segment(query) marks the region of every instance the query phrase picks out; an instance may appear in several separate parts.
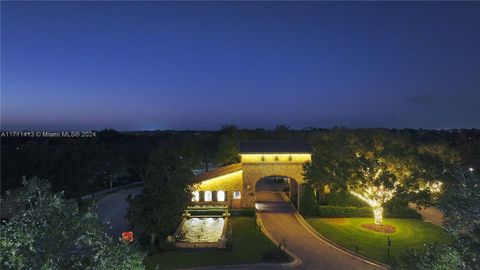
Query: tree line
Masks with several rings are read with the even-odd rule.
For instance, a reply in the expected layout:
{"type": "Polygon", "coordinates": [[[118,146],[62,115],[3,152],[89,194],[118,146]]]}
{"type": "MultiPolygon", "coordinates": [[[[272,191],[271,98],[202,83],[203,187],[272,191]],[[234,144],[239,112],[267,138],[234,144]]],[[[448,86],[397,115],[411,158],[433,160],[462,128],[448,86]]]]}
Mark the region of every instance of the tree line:
{"type": "Polygon", "coordinates": [[[150,156],[158,146],[164,144],[173,145],[182,150],[192,162],[192,167],[208,169],[212,164],[220,166],[239,162],[238,149],[239,142],[243,140],[306,140],[316,148],[323,146],[317,142],[329,134],[342,132],[346,133],[363,132],[366,137],[382,131],[387,136],[403,135],[419,145],[437,144],[453,149],[457,152],[461,164],[467,167],[480,168],[480,162],[477,157],[480,153],[480,131],[475,129],[467,130],[423,130],[405,129],[401,130],[383,129],[348,129],[344,128],[324,129],[306,128],[302,130],[293,130],[284,125],[280,125],[271,130],[259,129],[241,129],[233,125],[227,125],[216,131],[160,131],[138,132],[119,132],[110,129],[99,131],[95,138],[1,138],[1,189],[4,191],[21,186],[22,178],[35,176],[49,180],[53,191],[64,191],[67,198],[75,198],[128,181],[143,181],[149,173],[147,169],[150,156]]]}

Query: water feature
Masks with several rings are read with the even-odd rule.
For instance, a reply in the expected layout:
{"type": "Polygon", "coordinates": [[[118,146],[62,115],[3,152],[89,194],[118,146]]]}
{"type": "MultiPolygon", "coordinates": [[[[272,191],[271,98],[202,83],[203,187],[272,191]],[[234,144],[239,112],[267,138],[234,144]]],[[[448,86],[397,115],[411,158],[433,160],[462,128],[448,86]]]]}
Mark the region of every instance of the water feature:
{"type": "Polygon", "coordinates": [[[187,242],[216,242],[221,238],[224,231],[225,218],[221,217],[192,217],[185,220],[179,229],[178,233],[176,235],[176,241],[187,242]]]}

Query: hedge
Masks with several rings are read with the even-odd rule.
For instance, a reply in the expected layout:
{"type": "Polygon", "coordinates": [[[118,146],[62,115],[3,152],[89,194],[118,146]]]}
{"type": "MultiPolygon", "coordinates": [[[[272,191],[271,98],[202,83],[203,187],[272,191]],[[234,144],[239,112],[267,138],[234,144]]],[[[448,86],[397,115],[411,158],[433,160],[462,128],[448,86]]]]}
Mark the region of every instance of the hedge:
{"type": "MultiPolygon", "coordinates": [[[[369,207],[357,207],[349,206],[345,207],[341,206],[329,206],[319,205],[317,210],[306,213],[304,213],[308,216],[321,217],[373,217],[373,210],[369,207]]],[[[389,211],[388,210],[384,211],[384,217],[389,218],[403,218],[420,219],[421,215],[414,210],[409,208],[406,208],[401,210],[389,211]]]]}
{"type": "Polygon", "coordinates": [[[255,217],[255,209],[253,208],[245,208],[243,209],[233,209],[229,210],[229,212],[231,215],[232,216],[236,216],[251,217],[255,217]]]}
{"type": "MultiPolygon", "coordinates": [[[[253,208],[243,208],[241,209],[232,209],[228,210],[231,215],[232,216],[253,217],[255,216],[255,209],[253,208]]],[[[189,211],[192,217],[193,216],[216,216],[221,215],[226,211],[220,210],[214,210],[216,209],[210,210],[207,209],[203,210],[199,210],[189,211]]]]}
{"type": "Polygon", "coordinates": [[[196,210],[194,211],[189,211],[190,215],[193,216],[220,216],[226,211],[218,210],[196,210]]]}
{"type": "Polygon", "coordinates": [[[421,219],[421,215],[418,213],[413,209],[405,207],[406,208],[396,208],[391,210],[389,209],[386,210],[384,214],[384,217],[389,218],[402,218],[417,219],[421,219]]]}
{"type": "Polygon", "coordinates": [[[368,205],[363,201],[351,194],[351,193],[343,191],[337,191],[339,192],[332,191],[332,192],[325,195],[325,205],[331,205],[345,207],[368,207],[368,205]]]}
{"type": "Polygon", "coordinates": [[[342,206],[327,206],[321,205],[323,206],[318,206],[318,209],[307,214],[309,215],[321,217],[369,217],[373,216],[372,209],[368,207],[364,207],[342,206]]]}

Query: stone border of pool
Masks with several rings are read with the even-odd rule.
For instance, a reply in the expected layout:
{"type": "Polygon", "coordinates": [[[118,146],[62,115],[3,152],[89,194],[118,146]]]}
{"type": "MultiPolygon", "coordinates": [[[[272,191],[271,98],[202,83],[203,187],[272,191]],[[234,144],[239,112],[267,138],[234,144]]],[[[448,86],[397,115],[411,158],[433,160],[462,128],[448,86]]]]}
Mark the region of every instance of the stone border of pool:
{"type": "Polygon", "coordinates": [[[222,215],[224,216],[192,216],[195,217],[219,217],[224,218],[224,224],[220,238],[215,242],[197,242],[181,241],[177,241],[175,240],[183,225],[188,218],[193,217],[191,216],[185,216],[175,232],[173,236],[173,239],[175,247],[180,248],[212,248],[225,249],[225,245],[228,240],[226,237],[227,230],[228,226],[228,216],[222,215]]]}

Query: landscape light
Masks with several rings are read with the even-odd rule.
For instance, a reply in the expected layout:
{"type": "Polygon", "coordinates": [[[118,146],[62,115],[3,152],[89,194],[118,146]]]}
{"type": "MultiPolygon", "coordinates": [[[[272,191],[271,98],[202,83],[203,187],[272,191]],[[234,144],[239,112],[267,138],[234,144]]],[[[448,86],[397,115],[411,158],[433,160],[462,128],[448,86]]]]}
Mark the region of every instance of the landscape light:
{"type": "Polygon", "coordinates": [[[474,168],[470,167],[469,170],[471,172],[475,171],[474,170],[474,168]]]}

